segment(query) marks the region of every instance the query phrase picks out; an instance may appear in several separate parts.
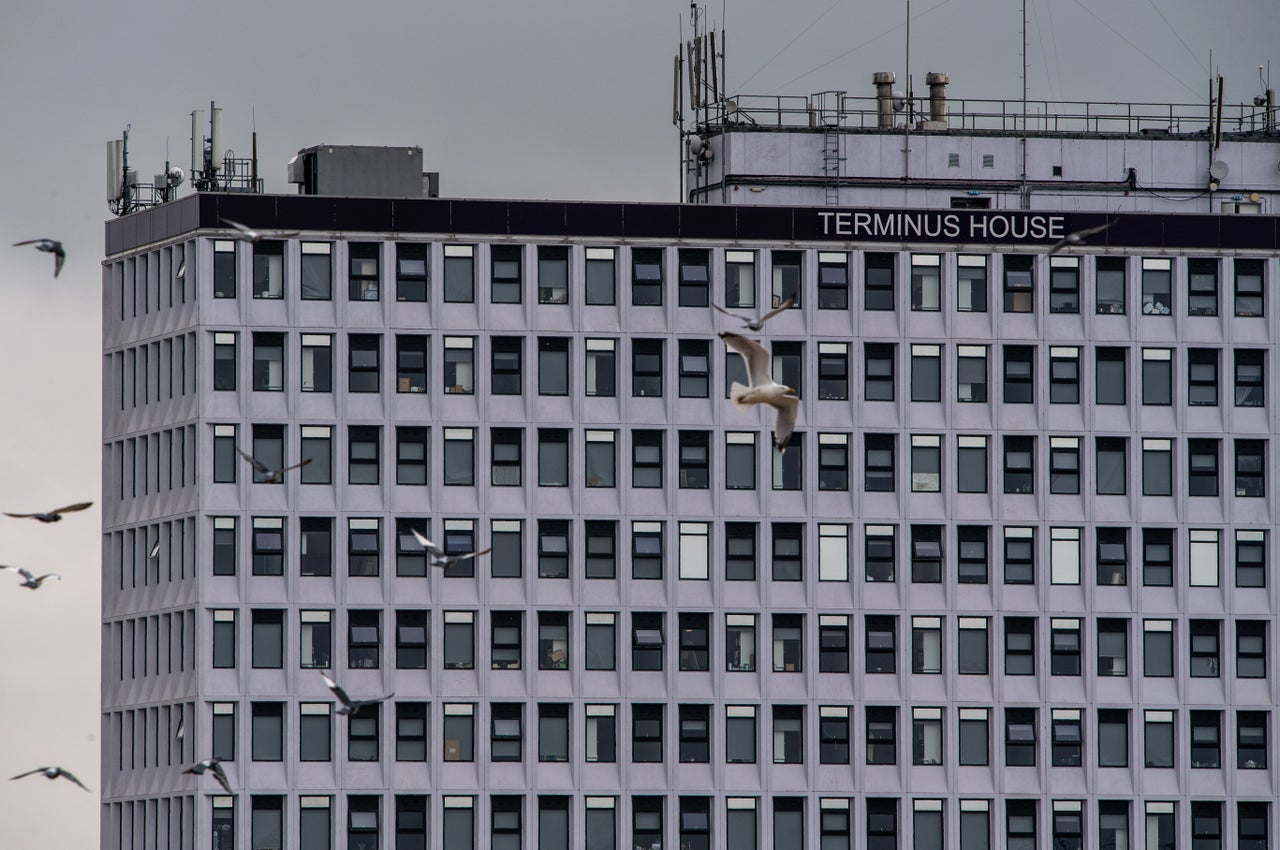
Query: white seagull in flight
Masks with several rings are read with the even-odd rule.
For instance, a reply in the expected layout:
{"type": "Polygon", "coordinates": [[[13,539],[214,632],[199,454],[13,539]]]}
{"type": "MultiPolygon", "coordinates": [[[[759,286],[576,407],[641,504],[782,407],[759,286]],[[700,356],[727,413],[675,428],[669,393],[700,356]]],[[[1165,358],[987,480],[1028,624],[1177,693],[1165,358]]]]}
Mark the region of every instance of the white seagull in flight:
{"type": "Polygon", "coordinates": [[[16,572],[21,576],[23,580],[19,585],[34,590],[39,589],[44,581],[50,579],[61,580],[61,576],[53,573],[42,575],[37,577],[27,570],[23,568],[14,566],[0,566],[0,570],[16,572]]]}
{"type": "Polygon", "coordinates": [[[789,297],[778,306],[769,312],[757,318],[743,314],[730,311],[713,302],[712,307],[723,314],[737,319],[743,322],[745,328],[754,332],[759,332],[764,324],[771,318],[786,310],[791,308],[795,301],[795,295],[789,297]]]}
{"type": "Polygon", "coordinates": [[[728,348],[740,354],[745,362],[750,386],[744,386],[736,381],[731,385],[730,397],[736,409],[743,410],[753,404],[768,404],[776,409],[777,417],[774,432],[774,442],[778,452],[784,452],[795,427],[799,401],[793,388],[774,382],[771,372],[770,353],[755,341],[731,332],[722,332],[718,335],[723,339],[728,348]]]}

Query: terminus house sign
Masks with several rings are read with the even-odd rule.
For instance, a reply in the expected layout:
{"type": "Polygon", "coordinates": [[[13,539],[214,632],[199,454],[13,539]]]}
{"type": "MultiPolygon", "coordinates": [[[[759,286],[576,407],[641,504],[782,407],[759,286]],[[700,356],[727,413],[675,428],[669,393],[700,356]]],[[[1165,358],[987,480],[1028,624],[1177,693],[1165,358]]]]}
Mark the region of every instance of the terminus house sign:
{"type": "Polygon", "coordinates": [[[1041,213],[991,213],[927,211],[831,211],[819,210],[820,232],[823,237],[858,239],[917,240],[947,240],[989,242],[1056,242],[1067,235],[1066,216],[1041,213]]]}

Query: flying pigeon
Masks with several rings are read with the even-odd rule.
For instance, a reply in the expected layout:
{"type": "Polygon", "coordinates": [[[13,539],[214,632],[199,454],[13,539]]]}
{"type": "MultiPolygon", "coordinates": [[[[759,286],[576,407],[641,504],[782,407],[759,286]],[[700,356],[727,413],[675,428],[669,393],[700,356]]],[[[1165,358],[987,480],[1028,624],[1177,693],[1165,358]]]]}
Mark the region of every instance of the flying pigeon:
{"type": "Polygon", "coordinates": [[[342,705],[335,712],[341,715],[354,715],[366,706],[375,705],[394,696],[394,692],[380,698],[360,700],[352,700],[345,691],[332,678],[321,672],[322,678],[329,689],[342,705]]]}
{"type": "Polygon", "coordinates": [[[793,388],[775,382],[772,377],[769,353],[759,343],[734,333],[720,332],[720,336],[728,348],[740,354],[745,362],[750,386],[745,386],[735,381],[730,388],[730,397],[736,409],[742,410],[750,405],[764,403],[776,408],[777,416],[774,434],[774,442],[779,453],[784,452],[795,427],[799,402],[793,388]]]}
{"type": "Polygon", "coordinates": [[[23,579],[20,586],[34,590],[39,589],[45,580],[50,579],[61,580],[61,576],[53,573],[43,575],[36,577],[26,569],[14,566],[0,566],[0,570],[17,572],[23,579]]]}
{"type": "Polygon", "coordinates": [[[264,477],[260,483],[278,484],[283,482],[284,474],[293,469],[303,467],[311,462],[313,458],[306,458],[298,463],[288,466],[273,470],[252,456],[237,447],[237,452],[252,465],[256,473],[264,477]]]}
{"type": "Polygon", "coordinates": [[[183,771],[184,774],[203,775],[206,771],[212,771],[215,778],[225,791],[229,794],[234,793],[230,787],[227,776],[221,765],[220,760],[215,758],[211,758],[202,761],[191,767],[183,771]]]}
{"type": "Polygon", "coordinates": [[[43,774],[48,780],[53,780],[61,777],[67,779],[88,792],[89,790],[80,780],[67,770],[57,766],[49,766],[35,769],[19,775],[11,777],[11,781],[37,774],[43,774]]]}
{"type": "Polygon", "coordinates": [[[452,554],[447,554],[438,545],[431,541],[415,529],[410,529],[413,535],[430,556],[432,566],[448,568],[458,561],[477,557],[486,554],[491,551],[491,547],[480,551],[456,555],[452,554]]]}
{"type": "Polygon", "coordinates": [[[54,254],[55,258],[54,277],[57,277],[65,261],[66,254],[61,242],[53,239],[43,238],[14,243],[14,247],[32,245],[40,251],[54,254]]]}
{"type": "Polygon", "coordinates": [[[1052,255],[1067,247],[1072,246],[1082,245],[1087,237],[1106,230],[1118,222],[1118,219],[1113,219],[1103,224],[1069,233],[1049,249],[1048,255],[1052,255]]]}
{"type": "Polygon", "coordinates": [[[711,307],[726,315],[738,319],[743,322],[746,329],[755,332],[759,332],[763,326],[769,319],[790,308],[795,303],[795,296],[790,296],[778,306],[769,312],[757,318],[727,310],[713,303],[711,307]]]}
{"type": "MultiPolygon", "coordinates": [[[[224,218],[220,219],[224,224],[229,225],[237,231],[234,235],[237,239],[251,243],[256,244],[265,238],[268,238],[268,234],[254,230],[240,223],[224,218]]],[[[287,233],[275,233],[273,238],[284,239],[298,236],[299,232],[291,232],[287,233]]]]}
{"type": "Polygon", "coordinates": [[[92,506],[93,502],[80,502],[46,512],[40,513],[16,513],[4,512],[5,516],[16,518],[32,518],[43,523],[51,523],[60,521],[63,513],[79,511],[84,510],[92,506]]]}

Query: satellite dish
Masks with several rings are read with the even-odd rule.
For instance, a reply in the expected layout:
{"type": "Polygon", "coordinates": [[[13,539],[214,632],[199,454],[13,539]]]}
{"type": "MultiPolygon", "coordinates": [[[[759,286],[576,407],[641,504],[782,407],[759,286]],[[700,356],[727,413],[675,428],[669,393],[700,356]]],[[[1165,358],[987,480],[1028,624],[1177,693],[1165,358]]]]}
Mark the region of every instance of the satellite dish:
{"type": "Polygon", "coordinates": [[[1209,172],[1210,176],[1216,181],[1220,182],[1228,176],[1230,172],[1228,164],[1224,161],[1220,160],[1216,160],[1210,165],[1209,172]]]}
{"type": "Polygon", "coordinates": [[[177,186],[182,184],[185,178],[185,171],[179,166],[171,166],[166,175],[167,182],[172,186],[177,186]]]}
{"type": "Polygon", "coordinates": [[[705,144],[702,138],[696,135],[690,135],[687,140],[687,142],[690,152],[696,156],[703,150],[705,144]]]}

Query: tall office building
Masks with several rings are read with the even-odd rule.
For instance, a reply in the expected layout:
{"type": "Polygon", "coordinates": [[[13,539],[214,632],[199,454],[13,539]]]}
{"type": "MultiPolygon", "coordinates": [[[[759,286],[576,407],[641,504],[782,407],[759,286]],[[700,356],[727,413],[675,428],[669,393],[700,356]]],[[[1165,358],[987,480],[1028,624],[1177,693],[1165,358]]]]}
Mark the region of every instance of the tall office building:
{"type": "Polygon", "coordinates": [[[942,76],[927,121],[899,117],[891,93],[714,103],[690,129],[687,205],[423,198],[420,168],[379,167],[377,152],[308,148],[294,165],[301,196],[203,190],[108,222],[104,271],[103,847],[292,850],[777,848],[1272,848],[1276,839],[1276,470],[1279,217],[1273,113],[1228,115],[1216,130],[1174,108],[1066,108],[1031,125],[973,100],[947,113],[942,76]],[[772,413],[734,410],[725,390],[744,370],[715,334],[737,326],[710,305],[756,314],[793,296],[796,303],[764,326],[775,377],[800,395],[799,426],[785,454],[771,449],[772,413]],[[359,698],[395,694],[351,717],[339,715],[321,671],[359,698]],[[491,551],[441,569],[430,564],[413,530],[454,552],[491,551]],[[207,757],[221,758],[234,794],[180,770],[207,757]],[[238,449],[275,468],[309,460],[275,484],[257,477],[238,449]],[[260,230],[261,241],[235,240],[226,219],[260,230]]]}

